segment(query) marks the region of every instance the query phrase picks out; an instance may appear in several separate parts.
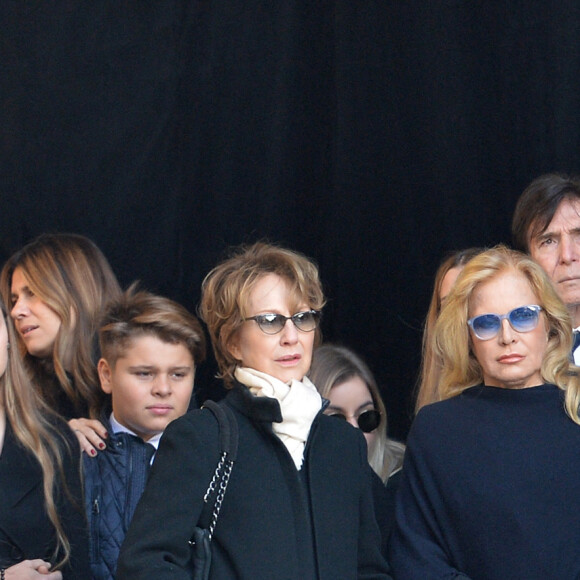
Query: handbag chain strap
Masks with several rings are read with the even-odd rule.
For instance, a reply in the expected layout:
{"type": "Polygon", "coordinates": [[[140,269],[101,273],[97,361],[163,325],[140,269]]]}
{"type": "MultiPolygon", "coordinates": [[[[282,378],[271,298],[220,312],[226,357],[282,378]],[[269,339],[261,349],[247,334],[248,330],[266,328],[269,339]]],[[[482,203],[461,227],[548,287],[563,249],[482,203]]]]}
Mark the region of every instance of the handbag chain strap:
{"type": "Polygon", "coordinates": [[[206,529],[208,533],[209,539],[211,541],[232,471],[234,463],[237,457],[238,439],[238,426],[235,417],[230,409],[226,407],[223,408],[215,402],[209,400],[203,405],[213,413],[218,421],[221,455],[213,475],[203,499],[204,503],[208,505],[211,497],[215,495],[211,520],[206,529]]]}
{"type": "Polygon", "coordinates": [[[228,459],[228,453],[224,452],[219,461],[211,481],[204,496],[204,502],[208,503],[209,497],[215,493],[217,487],[217,493],[213,509],[211,522],[208,527],[210,542],[213,535],[213,533],[221,508],[234,463],[231,459],[228,459]]]}

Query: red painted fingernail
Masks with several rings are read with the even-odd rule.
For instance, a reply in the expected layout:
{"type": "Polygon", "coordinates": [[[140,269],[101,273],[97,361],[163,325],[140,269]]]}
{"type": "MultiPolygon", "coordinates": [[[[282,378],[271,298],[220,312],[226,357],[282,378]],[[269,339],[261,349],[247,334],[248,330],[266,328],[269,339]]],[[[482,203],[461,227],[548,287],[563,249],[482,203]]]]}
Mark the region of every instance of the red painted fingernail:
{"type": "Polygon", "coordinates": [[[105,449],[105,445],[104,443],[100,443],[98,446],[101,450],[105,449]]]}
{"type": "Polygon", "coordinates": [[[91,449],[90,454],[91,456],[95,456],[96,455],[96,451],[93,449],[91,449]]]}

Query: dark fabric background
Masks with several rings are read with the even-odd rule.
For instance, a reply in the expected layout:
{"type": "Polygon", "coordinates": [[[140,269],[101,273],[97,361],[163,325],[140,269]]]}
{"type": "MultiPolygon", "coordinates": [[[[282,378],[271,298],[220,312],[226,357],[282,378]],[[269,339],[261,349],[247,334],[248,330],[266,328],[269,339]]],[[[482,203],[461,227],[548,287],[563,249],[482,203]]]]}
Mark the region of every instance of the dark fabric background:
{"type": "MultiPolygon", "coordinates": [[[[421,328],[437,264],[448,250],[509,241],[509,223],[516,199],[529,180],[547,171],[575,172],[580,168],[580,7],[571,0],[529,2],[345,0],[189,1],[2,0],[0,10],[0,260],[42,231],[75,231],[92,237],[106,253],[124,286],[138,277],[146,287],[196,307],[201,279],[231,245],[266,238],[305,252],[319,263],[329,300],[323,323],[325,338],[352,346],[367,358],[381,385],[390,416],[391,435],[405,438],[420,355],[421,328]]],[[[200,376],[201,395],[211,391],[211,369],[200,376]]]]}

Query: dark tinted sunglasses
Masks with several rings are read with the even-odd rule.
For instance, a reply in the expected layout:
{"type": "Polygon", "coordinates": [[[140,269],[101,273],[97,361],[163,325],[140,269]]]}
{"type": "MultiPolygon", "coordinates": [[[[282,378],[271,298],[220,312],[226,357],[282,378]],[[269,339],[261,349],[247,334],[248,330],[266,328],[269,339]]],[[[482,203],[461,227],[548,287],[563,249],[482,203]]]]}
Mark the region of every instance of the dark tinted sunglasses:
{"type": "MultiPolygon", "coordinates": [[[[362,412],[356,419],[359,427],[361,431],[365,433],[369,433],[373,431],[378,427],[380,423],[381,415],[379,411],[375,409],[370,409],[362,412]]],[[[345,415],[341,413],[333,413],[328,416],[335,417],[346,421],[347,419],[345,415]]]]}
{"type": "Polygon", "coordinates": [[[263,332],[270,335],[280,333],[286,324],[287,320],[291,320],[297,329],[304,332],[310,332],[315,330],[318,325],[320,317],[320,312],[315,310],[309,310],[307,311],[299,312],[290,317],[285,316],[281,314],[269,313],[257,315],[243,319],[246,321],[251,320],[255,321],[263,332]]]}

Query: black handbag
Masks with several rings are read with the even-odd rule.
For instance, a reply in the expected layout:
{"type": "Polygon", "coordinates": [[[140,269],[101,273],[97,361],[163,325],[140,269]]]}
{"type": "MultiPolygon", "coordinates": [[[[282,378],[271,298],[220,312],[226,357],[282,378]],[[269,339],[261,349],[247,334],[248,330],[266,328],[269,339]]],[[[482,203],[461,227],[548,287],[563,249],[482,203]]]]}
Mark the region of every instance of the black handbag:
{"type": "Polygon", "coordinates": [[[238,428],[236,419],[229,407],[220,405],[208,399],[203,406],[211,411],[218,420],[220,445],[220,457],[214,473],[204,497],[204,506],[201,516],[189,542],[192,548],[191,559],[192,576],[193,580],[208,580],[211,566],[211,541],[220,511],[234,463],[236,459],[238,444],[238,428]]]}

